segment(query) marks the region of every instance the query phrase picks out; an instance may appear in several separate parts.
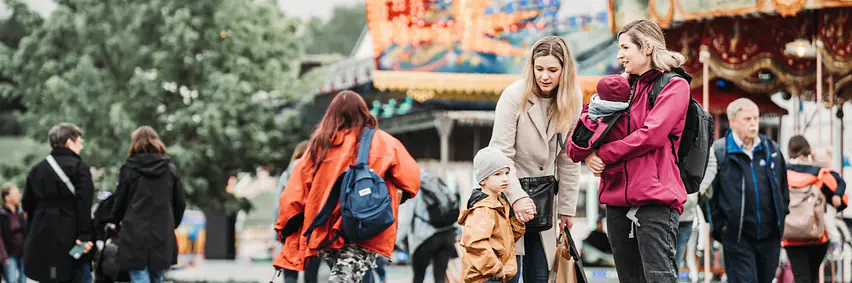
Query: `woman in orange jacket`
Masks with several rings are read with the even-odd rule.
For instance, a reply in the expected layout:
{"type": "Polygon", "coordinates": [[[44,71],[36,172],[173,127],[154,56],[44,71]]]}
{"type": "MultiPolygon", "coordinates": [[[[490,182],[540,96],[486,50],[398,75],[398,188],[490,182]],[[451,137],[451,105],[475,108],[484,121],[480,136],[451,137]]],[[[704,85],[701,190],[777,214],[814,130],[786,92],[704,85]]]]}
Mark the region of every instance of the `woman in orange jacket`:
{"type": "MultiPolygon", "coordinates": [[[[368,110],[367,106],[360,94],[350,91],[342,91],[334,98],[310,141],[309,150],[296,165],[280,199],[280,211],[275,227],[284,246],[273,264],[276,269],[303,270],[309,257],[318,254],[333,267],[328,282],[358,282],[375,263],[377,254],[390,258],[396,237],[397,227],[396,221],[384,231],[369,239],[359,243],[346,242],[343,237],[333,237],[342,231],[340,204],[333,209],[326,223],[307,233],[309,227],[329,197],[340,197],[330,193],[339,176],[355,163],[362,131],[367,127],[377,128],[377,120],[368,110]]],[[[391,200],[394,219],[398,219],[398,207],[401,202],[416,195],[420,187],[419,166],[398,140],[385,132],[377,129],[370,146],[368,166],[385,180],[391,200]]]]}
{"type": "Polygon", "coordinates": [[[781,244],[787,252],[795,282],[819,282],[819,269],[829,249],[829,239],[825,223],[824,217],[833,217],[833,213],[826,213],[824,207],[820,207],[811,214],[805,213],[799,213],[798,206],[813,212],[814,206],[822,203],[835,207],[837,211],[843,211],[848,205],[848,200],[845,193],[846,187],[844,179],[837,173],[829,169],[819,166],[815,159],[811,146],[804,136],[796,135],[791,138],[788,143],[789,159],[787,167],[787,177],[790,188],[790,214],[786,217],[784,235],[781,244]],[[817,190],[822,193],[823,197],[812,203],[807,201],[812,192],[817,190]],[[819,236],[813,237],[801,237],[801,231],[817,231],[819,236]],[[825,213],[824,215],[814,215],[817,213],[825,213]],[[811,217],[816,216],[816,221],[811,217]]]}

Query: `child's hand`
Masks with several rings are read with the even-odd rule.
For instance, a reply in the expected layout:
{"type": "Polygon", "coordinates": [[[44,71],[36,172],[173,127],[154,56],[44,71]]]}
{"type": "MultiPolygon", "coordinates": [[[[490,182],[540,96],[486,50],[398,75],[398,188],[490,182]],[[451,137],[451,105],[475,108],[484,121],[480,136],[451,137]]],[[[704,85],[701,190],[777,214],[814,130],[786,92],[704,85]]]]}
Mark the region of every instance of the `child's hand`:
{"type": "Polygon", "coordinates": [[[500,270],[493,275],[492,278],[493,279],[501,280],[502,279],[505,277],[505,267],[503,266],[501,266],[500,270]]]}
{"type": "Polygon", "coordinates": [[[526,208],[525,209],[526,212],[531,215],[535,215],[537,213],[534,205],[531,205],[526,208]]]}

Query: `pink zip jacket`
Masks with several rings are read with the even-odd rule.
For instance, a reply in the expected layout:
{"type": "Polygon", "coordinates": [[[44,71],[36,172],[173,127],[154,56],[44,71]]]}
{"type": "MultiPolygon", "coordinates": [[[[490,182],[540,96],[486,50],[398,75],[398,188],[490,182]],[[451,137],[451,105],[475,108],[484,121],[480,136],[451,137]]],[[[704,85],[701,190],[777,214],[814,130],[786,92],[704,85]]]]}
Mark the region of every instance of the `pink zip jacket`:
{"type": "MultiPolygon", "coordinates": [[[[649,104],[648,96],[657,77],[662,74],[662,70],[653,69],[639,76],[631,76],[631,85],[634,93],[630,107],[616,123],[619,128],[625,122],[627,136],[617,140],[608,140],[599,147],[598,154],[606,166],[601,176],[601,186],[599,190],[599,199],[602,204],[622,207],[641,206],[651,204],[663,204],[675,209],[681,214],[687,194],[676,163],[676,153],[679,146],[679,140],[683,131],[688,104],[690,100],[690,90],[688,82],[683,78],[675,77],[660,92],[652,109],[649,104]]],[[[690,76],[684,72],[678,72],[682,77],[690,76]]]]}

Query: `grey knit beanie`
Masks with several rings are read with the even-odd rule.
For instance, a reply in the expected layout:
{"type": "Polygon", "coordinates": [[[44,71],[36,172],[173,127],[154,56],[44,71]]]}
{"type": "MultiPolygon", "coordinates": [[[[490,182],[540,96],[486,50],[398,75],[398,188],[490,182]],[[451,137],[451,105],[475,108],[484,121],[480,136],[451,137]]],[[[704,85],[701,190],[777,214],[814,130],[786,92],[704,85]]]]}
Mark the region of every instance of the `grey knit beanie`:
{"type": "Polygon", "coordinates": [[[504,153],[498,149],[493,147],[486,147],[479,151],[474,158],[473,163],[476,180],[476,187],[479,187],[479,183],[500,169],[511,167],[512,161],[506,157],[504,153]]]}

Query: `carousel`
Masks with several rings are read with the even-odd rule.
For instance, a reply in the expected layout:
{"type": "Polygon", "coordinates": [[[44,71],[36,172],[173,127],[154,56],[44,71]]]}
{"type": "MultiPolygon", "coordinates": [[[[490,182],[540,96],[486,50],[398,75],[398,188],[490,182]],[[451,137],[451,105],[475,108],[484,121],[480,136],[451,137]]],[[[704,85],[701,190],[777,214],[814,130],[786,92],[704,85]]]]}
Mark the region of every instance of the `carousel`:
{"type": "MultiPolygon", "coordinates": [[[[630,21],[638,19],[652,19],[663,27],[668,48],[679,51],[688,57],[685,69],[694,76],[691,95],[716,117],[716,136],[724,135],[726,105],[736,98],[745,97],[752,99],[759,105],[762,117],[761,128],[767,135],[783,144],[791,135],[802,134],[814,139],[811,143],[818,147],[830,146],[842,154],[843,118],[842,104],[852,99],[852,22],[852,1],[810,0],[706,1],[702,2],[677,0],[613,0],[614,18],[613,30],[630,21]],[[816,110],[808,115],[802,112],[804,101],[813,102],[816,110]],[[789,114],[788,125],[778,127],[784,114],[789,114]],[[840,119],[827,118],[829,125],[825,127],[822,116],[833,116],[840,119]],[[777,133],[781,129],[787,129],[788,133],[777,133]]],[[[705,282],[724,274],[719,251],[716,247],[697,252],[699,261],[695,257],[687,258],[691,279],[696,280],[703,275],[705,282]]],[[[852,278],[849,259],[827,262],[826,275],[834,282],[851,282],[852,278]]],[[[706,224],[701,229],[701,247],[711,247],[706,224]]],[[[843,158],[835,158],[836,168],[843,168],[843,158]]]]}
{"type": "MultiPolygon", "coordinates": [[[[685,69],[696,76],[692,84],[694,90],[693,95],[709,107],[710,112],[719,117],[724,114],[724,106],[734,97],[750,97],[761,106],[761,113],[772,112],[780,114],[778,106],[766,100],[772,95],[780,92],[791,105],[787,109],[798,110],[800,101],[812,101],[825,107],[817,107],[817,116],[820,111],[831,111],[841,118],[843,113],[839,106],[852,98],[852,41],[848,36],[852,29],[852,8],[828,8],[817,10],[803,10],[794,15],[766,15],[758,17],[728,17],[686,22],[671,26],[666,32],[668,45],[675,50],[679,50],[689,58],[685,69]],[[732,92],[738,94],[731,97],[732,92]]],[[[813,117],[803,117],[799,111],[790,111],[793,123],[792,129],[795,134],[801,133],[813,117]]],[[[821,145],[826,145],[820,132],[817,143],[821,145]]],[[[827,141],[834,141],[834,131],[829,131],[831,136],[827,141]]],[[[816,125],[817,129],[823,130],[822,125],[816,125]]],[[[817,124],[823,119],[816,119],[817,124]]]]}

